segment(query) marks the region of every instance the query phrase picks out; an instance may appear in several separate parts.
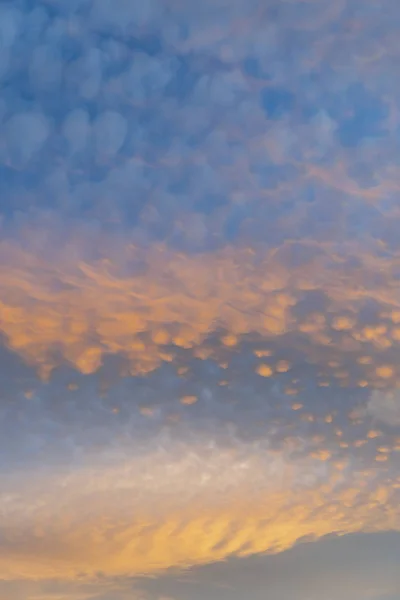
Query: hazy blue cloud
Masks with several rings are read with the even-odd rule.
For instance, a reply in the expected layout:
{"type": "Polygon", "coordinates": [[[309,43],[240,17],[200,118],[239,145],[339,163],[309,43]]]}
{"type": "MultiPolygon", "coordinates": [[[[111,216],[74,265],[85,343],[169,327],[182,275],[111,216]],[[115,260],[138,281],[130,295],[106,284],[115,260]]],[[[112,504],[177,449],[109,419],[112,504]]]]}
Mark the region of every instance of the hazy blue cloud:
{"type": "MultiPolygon", "coordinates": [[[[2,193],[8,216],[15,219],[20,207],[15,197],[24,196],[24,207],[34,211],[49,210],[106,221],[111,211],[113,219],[151,239],[162,239],[198,250],[211,246],[209,237],[197,233],[184,239],[176,235],[174,224],[181,212],[199,211],[204,214],[201,227],[213,230],[213,244],[224,244],[227,227],[235,239],[259,240],[272,238],[268,230],[271,211],[285,215],[285,192],[295,195],[290,208],[297,215],[296,226],[284,225],[284,237],[299,236],[299,227],[309,235],[327,208],[329,191],[338,187],[359,221],[367,201],[366,190],[373,190],[375,202],[388,203],[398,184],[392,166],[396,142],[398,102],[395,75],[396,47],[392,41],[398,20],[396,4],[382,0],[379,11],[361,8],[358,1],[313,3],[282,2],[207,2],[200,8],[158,2],[134,3],[76,2],[7,3],[3,5],[1,22],[3,123],[2,128],[5,144],[0,153],[4,165],[26,171],[26,181],[18,180],[18,187],[9,180],[2,193]],[[146,217],[164,206],[166,190],[180,188],[181,192],[162,214],[163,227],[146,217]],[[324,176],[325,170],[340,163],[355,189],[324,176]],[[269,170],[283,164],[296,168],[285,171],[284,186],[270,183],[269,170]],[[133,181],[118,168],[135,160],[147,167],[133,181]],[[99,188],[114,176],[120,181],[119,195],[102,194],[99,188]],[[52,172],[64,170],[63,185],[45,185],[52,172]],[[246,212],[237,212],[235,197],[246,196],[246,212]],[[255,176],[250,157],[256,153],[261,176],[255,176]],[[310,185],[319,189],[311,204],[307,199],[310,185]],[[85,169],[85,192],[83,200],[79,171],[85,169]],[[223,200],[208,204],[210,196],[223,200]],[[361,171],[359,157],[364,155],[361,171]]],[[[341,234],[351,236],[355,234],[348,219],[341,234]]],[[[382,240],[385,230],[375,233],[382,240]]]]}

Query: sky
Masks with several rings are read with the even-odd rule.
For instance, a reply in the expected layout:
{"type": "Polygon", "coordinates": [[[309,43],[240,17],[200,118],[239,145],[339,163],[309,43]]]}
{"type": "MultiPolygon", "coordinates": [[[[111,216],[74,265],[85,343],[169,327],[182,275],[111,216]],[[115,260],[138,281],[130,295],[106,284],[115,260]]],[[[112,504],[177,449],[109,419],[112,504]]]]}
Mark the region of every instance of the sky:
{"type": "Polygon", "coordinates": [[[400,119],[399,46],[400,6],[396,0],[58,0],[1,0],[0,5],[0,600],[321,600],[397,600],[400,596],[400,249],[400,119]]]}

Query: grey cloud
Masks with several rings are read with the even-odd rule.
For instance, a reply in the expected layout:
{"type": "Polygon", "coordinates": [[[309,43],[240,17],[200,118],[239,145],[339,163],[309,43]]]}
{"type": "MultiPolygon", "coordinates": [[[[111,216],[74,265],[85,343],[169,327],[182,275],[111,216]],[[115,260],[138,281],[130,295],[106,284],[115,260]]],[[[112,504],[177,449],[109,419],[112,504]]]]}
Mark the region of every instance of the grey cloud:
{"type": "Polygon", "coordinates": [[[323,597],[329,600],[335,600],[339,597],[345,600],[390,600],[397,598],[400,591],[400,579],[397,572],[396,559],[400,542],[400,536],[394,532],[374,535],[357,535],[322,540],[315,543],[302,544],[291,550],[276,556],[264,556],[229,560],[224,563],[202,567],[183,574],[173,574],[154,580],[142,580],[145,588],[151,593],[159,592],[183,599],[200,600],[206,596],[212,600],[233,600],[249,595],[255,600],[264,599],[267,592],[271,598],[279,600],[318,600],[323,597]]]}
{"type": "Polygon", "coordinates": [[[374,390],[366,408],[366,412],[378,422],[383,423],[392,427],[397,428],[400,426],[400,393],[396,390],[387,392],[378,390],[374,390]]]}

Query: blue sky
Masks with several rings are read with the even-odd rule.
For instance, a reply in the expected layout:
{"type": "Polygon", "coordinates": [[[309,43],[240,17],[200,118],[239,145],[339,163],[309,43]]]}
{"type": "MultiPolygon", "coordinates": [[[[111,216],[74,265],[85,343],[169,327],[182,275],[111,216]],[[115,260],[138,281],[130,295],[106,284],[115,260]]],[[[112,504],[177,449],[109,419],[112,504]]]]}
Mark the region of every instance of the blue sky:
{"type": "Polygon", "coordinates": [[[396,558],[399,553],[400,437],[399,172],[398,2],[389,0],[366,3],[359,0],[205,0],[200,3],[177,0],[5,0],[0,7],[0,600],[184,600],[262,597],[271,600],[395,600],[400,590],[396,558]]]}

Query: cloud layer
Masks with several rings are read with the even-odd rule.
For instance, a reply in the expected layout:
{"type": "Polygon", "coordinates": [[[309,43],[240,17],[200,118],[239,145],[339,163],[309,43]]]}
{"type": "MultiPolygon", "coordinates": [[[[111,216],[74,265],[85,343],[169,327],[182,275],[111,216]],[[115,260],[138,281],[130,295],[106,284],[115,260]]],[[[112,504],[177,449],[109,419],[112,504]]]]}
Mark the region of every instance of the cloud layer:
{"type": "Polygon", "coordinates": [[[379,252],[379,245],[316,243],[312,240],[285,243],[272,248],[227,246],[219,251],[191,255],[169,249],[164,245],[137,246],[120,237],[87,231],[84,226],[66,230],[50,219],[48,227],[22,228],[17,236],[5,237],[0,245],[2,262],[0,286],[0,328],[9,347],[45,373],[65,361],[85,374],[95,372],[108,354],[122,354],[132,374],[150,372],[165,362],[173,361],[183,349],[197,357],[229,360],[235,355],[236,347],[246,341],[261,344],[258,357],[262,358],[263,344],[279,344],[282,359],[299,360],[299,348],[310,363],[319,362],[324,369],[356,385],[394,386],[398,380],[397,355],[400,338],[400,308],[398,302],[397,255],[379,252]],[[357,379],[343,372],[343,360],[357,367],[357,379]]]}
{"type": "MultiPolygon", "coordinates": [[[[48,384],[39,382],[32,371],[15,366],[15,356],[2,357],[8,374],[2,409],[0,519],[1,533],[0,566],[3,579],[60,579],[93,578],[101,571],[106,577],[156,574],[170,568],[183,568],[263,552],[275,553],[292,547],[296,542],[332,534],[385,531],[400,528],[398,455],[400,451],[400,430],[394,422],[378,422],[370,409],[377,396],[366,389],[347,389],[332,381],[331,388],[319,387],[312,371],[303,369],[301,377],[285,369],[268,379],[246,369],[233,381],[222,380],[226,369],[207,363],[203,375],[193,360],[183,375],[170,366],[143,378],[133,377],[110,384],[105,373],[86,377],[72,370],[59,370],[48,384]],[[287,391],[297,381],[297,396],[287,391]]],[[[112,368],[107,377],[116,376],[112,368]]]]}
{"type": "Polygon", "coordinates": [[[397,249],[396,233],[399,218],[396,197],[399,186],[397,171],[398,87],[396,76],[398,7],[392,0],[383,0],[368,8],[358,0],[314,2],[205,1],[200,8],[177,2],[117,3],[83,1],[31,2],[21,0],[1,5],[2,62],[0,72],[2,89],[0,165],[6,223],[18,221],[22,213],[49,211],[130,231],[136,240],[162,240],[173,246],[194,251],[223,246],[227,240],[256,240],[275,245],[285,239],[314,238],[339,241],[372,236],[397,249]]]}
{"type": "Polygon", "coordinates": [[[71,590],[75,581],[91,580],[95,588],[76,588],[77,598],[103,597],[97,581],[103,577],[108,592],[131,597],[113,578],[155,574],[260,553],[278,553],[305,539],[318,539],[326,535],[399,529],[400,376],[399,231],[399,87],[397,74],[400,7],[394,0],[366,3],[359,0],[205,0],[199,4],[172,0],[40,0],[17,0],[0,5],[0,336],[0,577],[7,581],[65,579],[71,590]]]}
{"type": "Polygon", "coordinates": [[[110,576],[128,576],[148,574],[172,567],[185,567],[222,560],[231,555],[244,556],[259,552],[278,552],[286,549],[302,538],[315,538],[333,533],[341,534],[359,531],[375,531],[399,528],[398,496],[399,480],[389,480],[376,469],[358,470],[354,464],[334,466],[314,458],[290,459],[283,453],[271,452],[266,444],[244,444],[229,451],[218,446],[218,440],[207,438],[197,442],[165,442],[161,436],[152,439],[152,451],[141,448],[140,455],[126,456],[126,449],[113,448],[113,465],[94,460],[78,468],[36,469],[33,477],[28,474],[2,476],[7,491],[1,494],[2,520],[2,537],[0,561],[3,578],[75,578],[81,574],[92,577],[100,571],[110,576]]]}

